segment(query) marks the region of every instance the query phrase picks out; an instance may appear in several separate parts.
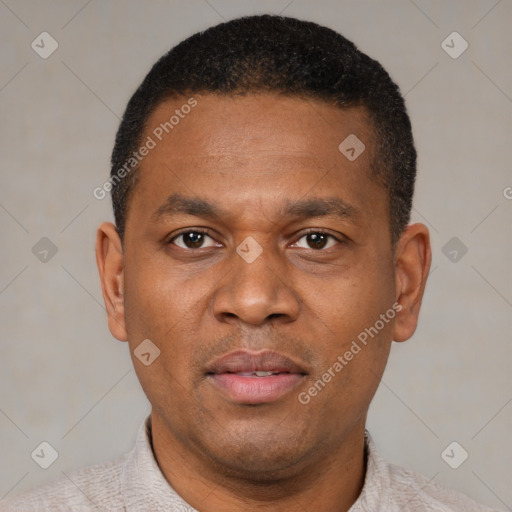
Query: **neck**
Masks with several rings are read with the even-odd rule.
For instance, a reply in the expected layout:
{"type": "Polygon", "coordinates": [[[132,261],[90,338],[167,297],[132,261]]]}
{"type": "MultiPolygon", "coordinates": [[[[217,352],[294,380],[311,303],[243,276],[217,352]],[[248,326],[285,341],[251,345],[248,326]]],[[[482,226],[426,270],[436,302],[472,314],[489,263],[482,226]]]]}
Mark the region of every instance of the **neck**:
{"type": "Polygon", "coordinates": [[[212,512],[244,512],[264,510],[268,512],[288,512],[300,510],[321,510],[325,512],[347,512],[361,493],[365,475],[364,424],[348,434],[339,447],[328,452],[325,456],[300,464],[300,468],[289,469],[270,480],[268,475],[251,477],[231,474],[223,468],[217,466],[203,454],[193,452],[177,440],[156,415],[152,415],[152,431],[153,449],[159,466],[164,476],[176,492],[189,504],[198,510],[212,512]]]}

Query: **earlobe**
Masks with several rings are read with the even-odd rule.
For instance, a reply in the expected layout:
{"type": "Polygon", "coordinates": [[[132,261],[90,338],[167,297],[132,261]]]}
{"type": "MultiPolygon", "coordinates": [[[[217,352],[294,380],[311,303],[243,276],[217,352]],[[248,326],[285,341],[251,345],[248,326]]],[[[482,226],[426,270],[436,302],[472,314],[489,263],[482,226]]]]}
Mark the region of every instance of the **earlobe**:
{"type": "Polygon", "coordinates": [[[97,232],[96,247],[96,259],[101,282],[103,296],[107,312],[109,329],[114,337],[121,341],[128,341],[124,313],[124,265],[123,250],[120,238],[116,228],[112,223],[105,222],[100,225],[97,232]]]}
{"type": "Polygon", "coordinates": [[[431,263],[431,251],[429,233],[427,227],[422,224],[412,224],[405,229],[398,243],[395,256],[396,302],[401,305],[401,310],[397,313],[393,333],[393,339],[400,342],[409,339],[414,333],[417,326],[420,308],[431,263]]]}

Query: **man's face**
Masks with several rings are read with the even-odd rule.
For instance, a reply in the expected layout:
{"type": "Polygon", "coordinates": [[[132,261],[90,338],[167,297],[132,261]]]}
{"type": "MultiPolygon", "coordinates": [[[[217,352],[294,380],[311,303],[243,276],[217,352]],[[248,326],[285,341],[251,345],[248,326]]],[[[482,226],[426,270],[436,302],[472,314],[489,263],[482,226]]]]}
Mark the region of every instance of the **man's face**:
{"type": "Polygon", "coordinates": [[[371,128],[363,108],[339,109],[317,101],[262,95],[238,97],[196,94],[197,106],[158,142],[152,132],[186,102],[186,98],[164,102],[151,116],[142,140],[150,136],[158,143],[141,162],[140,177],[129,203],[123,260],[124,326],[132,353],[147,338],[161,351],[159,357],[147,367],[134,357],[135,370],[152,405],[153,424],[165,433],[166,441],[238,475],[284,475],[328,455],[350,436],[362,435],[368,406],[383,372],[394,333],[394,320],[388,319],[375,335],[375,323],[392,308],[399,295],[390,234],[387,194],[372,176],[370,165],[373,155],[371,128]],[[367,147],[354,161],[349,160],[337,147],[352,133],[367,147]],[[363,331],[374,328],[365,345],[340,367],[335,365],[363,331]],[[320,380],[316,393],[307,391],[320,380]]]}

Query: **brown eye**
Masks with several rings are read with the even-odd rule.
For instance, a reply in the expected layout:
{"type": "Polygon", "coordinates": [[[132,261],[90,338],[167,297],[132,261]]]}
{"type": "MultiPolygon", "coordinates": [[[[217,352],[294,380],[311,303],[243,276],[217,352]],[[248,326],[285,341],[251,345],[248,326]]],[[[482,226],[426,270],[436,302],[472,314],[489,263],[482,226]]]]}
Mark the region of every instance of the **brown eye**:
{"type": "Polygon", "coordinates": [[[189,231],[180,234],[170,241],[179,247],[186,249],[197,249],[205,247],[211,247],[216,245],[213,239],[205,233],[200,231],[189,231]]]}
{"type": "Polygon", "coordinates": [[[328,240],[328,236],[324,234],[320,233],[311,233],[306,236],[306,238],[308,245],[312,248],[316,249],[320,249],[324,248],[327,244],[328,240]]]}
{"type": "Polygon", "coordinates": [[[302,248],[319,250],[332,247],[337,241],[334,236],[325,233],[319,232],[310,232],[300,238],[295,245],[302,248]]]}

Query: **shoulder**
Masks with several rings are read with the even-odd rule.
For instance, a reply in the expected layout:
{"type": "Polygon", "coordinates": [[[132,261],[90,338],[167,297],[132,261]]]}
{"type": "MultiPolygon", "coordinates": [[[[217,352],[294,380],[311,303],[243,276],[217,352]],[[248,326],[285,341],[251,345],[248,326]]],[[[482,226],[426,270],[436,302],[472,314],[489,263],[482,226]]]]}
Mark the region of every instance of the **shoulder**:
{"type": "Polygon", "coordinates": [[[465,495],[457,491],[415,472],[406,469],[393,464],[385,463],[388,471],[394,496],[391,498],[401,506],[409,505],[410,509],[415,511],[456,512],[463,510],[466,512],[492,512],[491,509],[477,503],[465,495]]]}
{"type": "Polygon", "coordinates": [[[78,512],[95,511],[105,509],[112,511],[124,510],[121,488],[121,475],[128,453],[116,459],[102,464],[90,466],[70,473],[53,482],[0,502],[0,512],[34,512],[38,511],[67,512],[78,512]]]}
{"type": "Polygon", "coordinates": [[[436,482],[417,473],[387,462],[378,455],[374,444],[368,432],[366,434],[367,468],[365,480],[361,495],[350,512],[364,512],[376,510],[385,510],[389,512],[397,512],[405,510],[412,512],[457,512],[461,511],[470,512],[493,512],[492,510],[477,503],[461,493],[436,482]]]}

